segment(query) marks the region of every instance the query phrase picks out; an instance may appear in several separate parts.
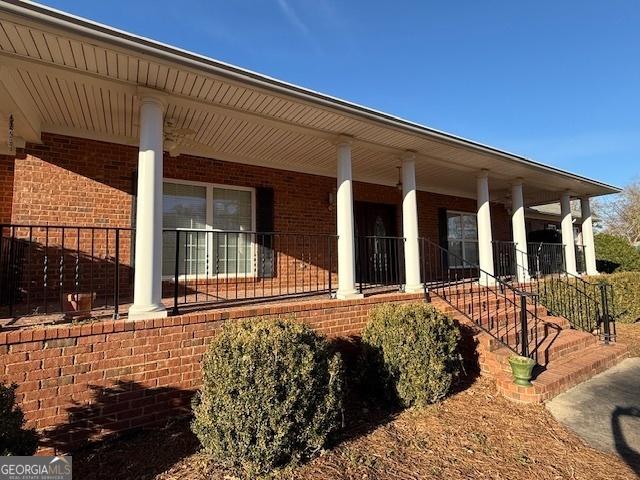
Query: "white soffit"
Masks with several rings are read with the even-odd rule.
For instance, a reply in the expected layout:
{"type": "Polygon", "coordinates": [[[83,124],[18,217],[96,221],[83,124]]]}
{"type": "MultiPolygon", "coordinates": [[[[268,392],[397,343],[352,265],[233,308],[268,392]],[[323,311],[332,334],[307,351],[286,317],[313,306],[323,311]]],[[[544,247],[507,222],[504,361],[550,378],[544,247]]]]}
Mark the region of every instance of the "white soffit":
{"type": "Polygon", "coordinates": [[[524,179],[526,204],[538,204],[557,200],[563,191],[568,190],[574,195],[599,195],[617,192],[616,188],[549,167],[384,114],[275,80],[34,4],[11,1],[0,5],[0,95],[0,122],[13,112],[16,119],[16,134],[32,142],[40,132],[60,133],[128,144],[137,143],[138,96],[141,87],[164,92],[168,105],[165,117],[168,133],[178,151],[227,160],[324,175],[335,176],[335,149],[331,142],[338,134],[354,136],[354,177],[359,180],[395,185],[400,154],[408,149],[417,153],[416,172],[419,189],[475,197],[475,173],[484,168],[489,169],[492,197],[506,202],[512,180],[519,177],[524,179]]]}

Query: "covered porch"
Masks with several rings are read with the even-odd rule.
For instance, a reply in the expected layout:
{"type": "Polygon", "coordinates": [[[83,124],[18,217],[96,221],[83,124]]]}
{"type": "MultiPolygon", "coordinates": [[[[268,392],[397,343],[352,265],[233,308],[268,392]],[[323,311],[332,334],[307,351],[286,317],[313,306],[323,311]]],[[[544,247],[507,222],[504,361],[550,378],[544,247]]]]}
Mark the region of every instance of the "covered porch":
{"type": "Polygon", "coordinates": [[[503,151],[212,60],[76,18],[38,14],[38,6],[1,5],[0,131],[3,193],[2,199],[1,314],[7,324],[88,308],[93,316],[148,318],[239,302],[257,303],[302,297],[353,299],[382,290],[422,292],[432,283],[450,276],[484,280],[513,276],[523,282],[553,266],[573,274],[596,274],[589,197],[615,192],[615,188],[503,151]],[[525,208],[552,202],[562,203],[562,243],[540,249],[527,243],[525,208]],[[582,246],[576,251],[570,200],[581,200],[582,246]]]}

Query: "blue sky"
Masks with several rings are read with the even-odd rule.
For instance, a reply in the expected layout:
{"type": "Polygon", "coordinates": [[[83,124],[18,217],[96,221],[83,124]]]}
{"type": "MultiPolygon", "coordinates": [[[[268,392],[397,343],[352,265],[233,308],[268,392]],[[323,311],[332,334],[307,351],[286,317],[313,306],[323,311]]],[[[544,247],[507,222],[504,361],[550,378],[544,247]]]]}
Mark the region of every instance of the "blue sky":
{"type": "Polygon", "coordinates": [[[568,170],[622,186],[638,176],[640,169],[640,4],[639,0],[539,0],[519,3],[512,0],[404,1],[377,2],[358,0],[186,0],[176,1],[126,0],[92,1],[80,0],[48,0],[44,4],[322,92],[372,107],[442,130],[496,146],[568,170]]]}

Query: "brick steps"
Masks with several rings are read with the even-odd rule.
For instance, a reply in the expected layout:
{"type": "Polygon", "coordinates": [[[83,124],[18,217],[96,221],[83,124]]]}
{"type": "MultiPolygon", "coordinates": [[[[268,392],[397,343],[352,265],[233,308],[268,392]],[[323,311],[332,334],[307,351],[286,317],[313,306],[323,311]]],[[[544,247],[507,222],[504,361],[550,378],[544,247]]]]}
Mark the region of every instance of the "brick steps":
{"type": "MultiPolygon", "coordinates": [[[[491,350],[504,347],[501,342],[511,344],[515,344],[519,337],[521,331],[519,314],[520,308],[515,311],[506,312],[489,310],[488,312],[483,311],[481,317],[476,319],[478,323],[472,321],[464,314],[441,299],[436,299],[431,302],[445,313],[451,316],[460,322],[465,323],[471,323],[476,326],[480,327],[489,332],[493,336],[498,338],[491,338],[490,343],[491,350]]],[[[542,307],[537,307],[537,313],[538,317],[541,321],[536,325],[530,326],[528,333],[528,337],[532,342],[537,338],[539,343],[553,332],[558,330],[565,329],[570,327],[569,322],[563,318],[546,315],[546,309],[542,307]]],[[[531,348],[535,347],[534,343],[531,348]]]]}
{"type": "Polygon", "coordinates": [[[496,374],[496,384],[499,392],[507,398],[516,401],[530,403],[544,402],[573,387],[612,367],[628,356],[628,350],[625,344],[614,344],[604,345],[599,343],[589,347],[581,349],[565,356],[558,360],[550,362],[545,368],[539,368],[538,372],[534,372],[533,387],[523,387],[514,385],[510,372],[496,374]]]}
{"type": "Polygon", "coordinates": [[[515,346],[520,334],[520,321],[513,321],[520,309],[506,302],[512,308],[504,309],[504,298],[495,297],[487,303],[487,318],[483,310],[481,328],[470,318],[459,310],[466,311],[472,302],[477,302],[477,296],[473,301],[470,294],[465,297],[462,293],[455,300],[458,304],[456,308],[440,297],[432,295],[432,304],[441,311],[449,315],[465,327],[462,332],[473,337],[481,372],[495,378],[498,391],[505,397],[518,402],[535,403],[545,401],[615,365],[629,354],[626,345],[613,343],[608,345],[601,343],[597,337],[587,332],[572,329],[567,319],[549,315],[545,307],[538,305],[537,312],[539,322],[528,330],[529,351],[536,355],[537,363],[531,388],[514,385],[508,358],[515,353],[503,343],[515,346]],[[488,324],[486,318],[493,323],[488,324]]]}
{"type": "MultiPolygon", "coordinates": [[[[536,355],[538,365],[545,367],[554,362],[560,361],[574,353],[596,345],[598,344],[598,338],[588,333],[576,330],[566,329],[560,329],[552,332],[543,338],[538,340],[538,345],[532,340],[529,345],[529,349],[531,353],[536,355]]],[[[511,350],[503,346],[492,352],[504,367],[503,371],[510,373],[510,367],[508,363],[508,357],[514,353],[511,350]]]]}

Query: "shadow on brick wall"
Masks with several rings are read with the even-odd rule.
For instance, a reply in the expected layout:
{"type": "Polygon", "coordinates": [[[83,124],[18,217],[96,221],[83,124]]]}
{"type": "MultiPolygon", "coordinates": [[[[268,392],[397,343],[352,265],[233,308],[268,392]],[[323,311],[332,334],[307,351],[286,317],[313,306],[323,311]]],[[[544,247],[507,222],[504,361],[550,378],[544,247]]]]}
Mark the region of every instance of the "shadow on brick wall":
{"type": "Polygon", "coordinates": [[[71,406],[66,411],[68,418],[66,422],[52,429],[42,432],[40,447],[45,450],[52,449],[56,452],[72,452],[80,447],[99,443],[117,434],[131,430],[136,430],[146,427],[166,425],[169,421],[189,416],[191,412],[190,403],[193,391],[179,389],[172,387],[148,387],[134,381],[117,381],[113,386],[107,387],[90,385],[93,395],[90,403],[71,406]]]}
{"type": "Polygon", "coordinates": [[[68,295],[84,295],[90,297],[92,310],[112,308],[116,297],[125,301],[132,296],[133,282],[133,270],[130,265],[130,254],[132,246],[131,232],[120,235],[118,255],[115,251],[115,231],[79,227],[62,229],[50,227],[4,227],[0,240],[0,318],[12,318],[9,324],[23,316],[43,315],[73,311],[68,295]]]}

